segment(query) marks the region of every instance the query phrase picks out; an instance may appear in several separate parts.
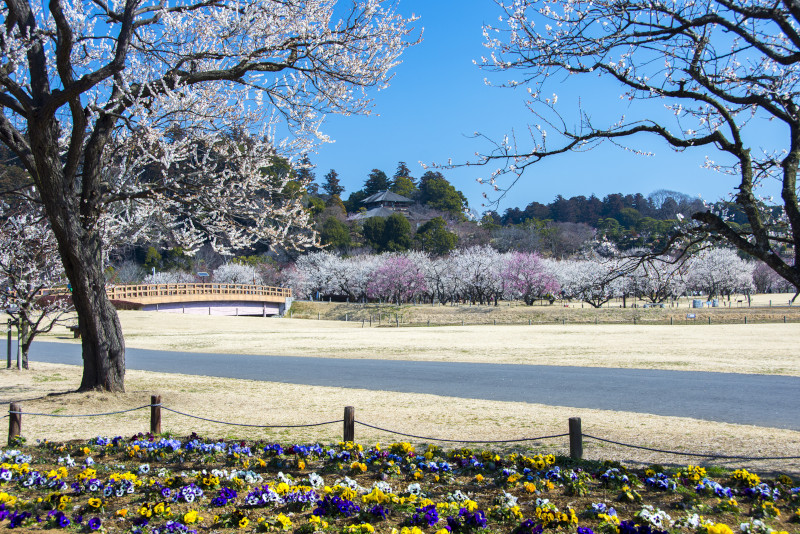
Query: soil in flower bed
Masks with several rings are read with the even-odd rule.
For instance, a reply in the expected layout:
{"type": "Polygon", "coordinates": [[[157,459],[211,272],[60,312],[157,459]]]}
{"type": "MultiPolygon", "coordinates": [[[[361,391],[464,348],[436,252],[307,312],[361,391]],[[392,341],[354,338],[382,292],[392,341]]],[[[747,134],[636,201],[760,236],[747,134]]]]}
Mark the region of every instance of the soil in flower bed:
{"type": "Polygon", "coordinates": [[[46,442],[0,449],[0,530],[19,532],[66,529],[73,532],[181,533],[290,531],[299,532],[436,534],[506,532],[524,533],[562,532],[622,534],[697,533],[702,534],[800,532],[800,484],[785,476],[765,480],[743,469],[731,471],[693,466],[667,469],[659,465],[635,470],[613,462],[575,461],[526,449],[510,452],[463,448],[444,450],[438,447],[396,443],[366,447],[351,443],[301,445],[204,439],[196,435],[180,438],[139,434],[131,438],[103,438],[62,443],[46,442]]]}

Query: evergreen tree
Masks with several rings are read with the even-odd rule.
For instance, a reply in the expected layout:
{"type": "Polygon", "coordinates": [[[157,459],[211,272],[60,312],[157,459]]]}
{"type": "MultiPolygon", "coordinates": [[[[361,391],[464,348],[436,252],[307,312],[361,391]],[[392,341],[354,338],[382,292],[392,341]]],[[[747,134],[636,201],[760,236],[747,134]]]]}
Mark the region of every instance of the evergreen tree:
{"type": "Polygon", "coordinates": [[[344,189],[340,184],[338,177],[338,173],[332,168],[324,177],[325,181],[322,186],[322,188],[328,195],[333,196],[341,196],[341,193],[343,193],[344,189]]]}
{"type": "Polygon", "coordinates": [[[362,225],[362,234],[367,245],[368,245],[378,251],[383,247],[383,238],[386,219],[381,217],[372,217],[365,220],[362,225]]]}
{"type": "Polygon", "coordinates": [[[397,166],[397,168],[392,180],[390,190],[396,194],[411,198],[415,197],[418,193],[418,189],[416,185],[415,180],[411,175],[411,172],[404,161],[400,161],[397,166]]]}
{"type": "Polygon", "coordinates": [[[366,242],[379,253],[384,252],[395,252],[408,250],[412,244],[411,227],[410,222],[402,215],[398,213],[394,213],[389,218],[376,217],[372,217],[364,221],[362,228],[362,233],[366,242]]]}
{"type": "Polygon", "coordinates": [[[394,213],[386,219],[384,230],[384,247],[382,251],[395,252],[399,252],[408,250],[412,243],[411,225],[407,218],[399,213],[394,213]]]}
{"type": "Polygon", "coordinates": [[[370,173],[366,181],[363,189],[367,196],[369,196],[379,192],[389,190],[389,181],[387,175],[382,171],[378,169],[373,169],[370,173]]]}
{"type": "Polygon", "coordinates": [[[352,213],[357,212],[362,207],[362,201],[369,195],[363,190],[352,192],[344,204],[347,212],[352,213]]]}
{"type": "Polygon", "coordinates": [[[307,153],[301,159],[295,171],[295,176],[300,185],[305,187],[307,192],[312,195],[318,195],[318,185],[314,182],[315,178],[315,174],[312,170],[316,167],[311,162],[311,161],[307,153]]]}
{"type": "Polygon", "coordinates": [[[414,179],[411,175],[411,171],[407,166],[407,164],[403,161],[398,162],[396,171],[393,177],[395,180],[399,177],[405,177],[410,179],[413,183],[414,179]]]}
{"type": "Polygon", "coordinates": [[[432,171],[427,171],[422,177],[420,181],[420,202],[425,205],[433,209],[447,212],[462,219],[463,217],[463,210],[468,206],[467,201],[463,194],[448,182],[441,173],[432,171]]]}
{"type": "Polygon", "coordinates": [[[340,221],[335,217],[329,217],[325,222],[320,233],[320,238],[322,243],[338,249],[349,247],[351,240],[349,229],[346,224],[340,221]]]}
{"type": "Polygon", "coordinates": [[[456,247],[458,241],[458,237],[455,233],[451,232],[446,229],[446,223],[442,217],[435,217],[421,226],[417,231],[415,237],[415,241],[420,249],[429,253],[441,256],[446,255],[456,247]]]}
{"type": "Polygon", "coordinates": [[[411,179],[405,176],[399,176],[394,179],[390,190],[395,193],[402,196],[413,199],[417,195],[419,191],[411,179]]]}

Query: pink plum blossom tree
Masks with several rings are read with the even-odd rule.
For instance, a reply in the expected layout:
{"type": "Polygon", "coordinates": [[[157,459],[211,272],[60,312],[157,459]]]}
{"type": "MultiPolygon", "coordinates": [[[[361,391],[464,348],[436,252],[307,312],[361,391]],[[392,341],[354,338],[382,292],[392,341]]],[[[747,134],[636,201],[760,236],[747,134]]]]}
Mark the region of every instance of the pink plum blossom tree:
{"type": "Polygon", "coordinates": [[[399,304],[406,302],[427,291],[424,273],[420,267],[403,254],[383,254],[380,263],[372,275],[372,279],[368,285],[368,295],[372,298],[379,298],[399,304]]]}
{"type": "Polygon", "coordinates": [[[509,255],[501,274],[506,281],[508,292],[507,297],[521,299],[528,305],[532,305],[536,299],[547,298],[552,302],[560,290],[560,286],[555,276],[548,271],[538,254],[517,252],[509,255]]]}

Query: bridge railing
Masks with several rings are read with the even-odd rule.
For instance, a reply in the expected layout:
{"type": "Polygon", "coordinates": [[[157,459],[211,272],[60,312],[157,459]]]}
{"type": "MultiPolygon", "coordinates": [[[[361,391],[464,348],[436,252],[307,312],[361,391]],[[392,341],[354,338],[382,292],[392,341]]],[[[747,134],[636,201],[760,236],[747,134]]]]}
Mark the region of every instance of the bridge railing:
{"type": "MultiPolygon", "coordinates": [[[[201,283],[178,283],[176,284],[151,284],[129,285],[115,285],[106,287],[106,292],[110,300],[124,300],[148,297],[191,295],[203,296],[212,295],[247,295],[290,298],[292,294],[291,288],[285,288],[259,285],[245,284],[201,283]]],[[[52,295],[64,295],[69,293],[66,288],[51,288],[40,291],[43,296],[52,295]]]]}

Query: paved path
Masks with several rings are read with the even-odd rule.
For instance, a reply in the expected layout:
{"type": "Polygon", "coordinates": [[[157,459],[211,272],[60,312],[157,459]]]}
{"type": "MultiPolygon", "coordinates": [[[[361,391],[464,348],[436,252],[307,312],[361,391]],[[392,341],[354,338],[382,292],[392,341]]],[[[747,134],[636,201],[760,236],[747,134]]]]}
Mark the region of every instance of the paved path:
{"type": "MultiPolygon", "coordinates": [[[[800,377],[630,369],[404,361],[369,359],[343,359],[171,352],[129,348],[126,352],[127,368],[131,369],[324,386],[430,394],[454,397],[535,403],[568,407],[605,409],[673,416],[682,416],[706,420],[800,430],[800,377]]],[[[36,341],[31,348],[31,361],[81,365],[80,345],[36,341]]]]}

